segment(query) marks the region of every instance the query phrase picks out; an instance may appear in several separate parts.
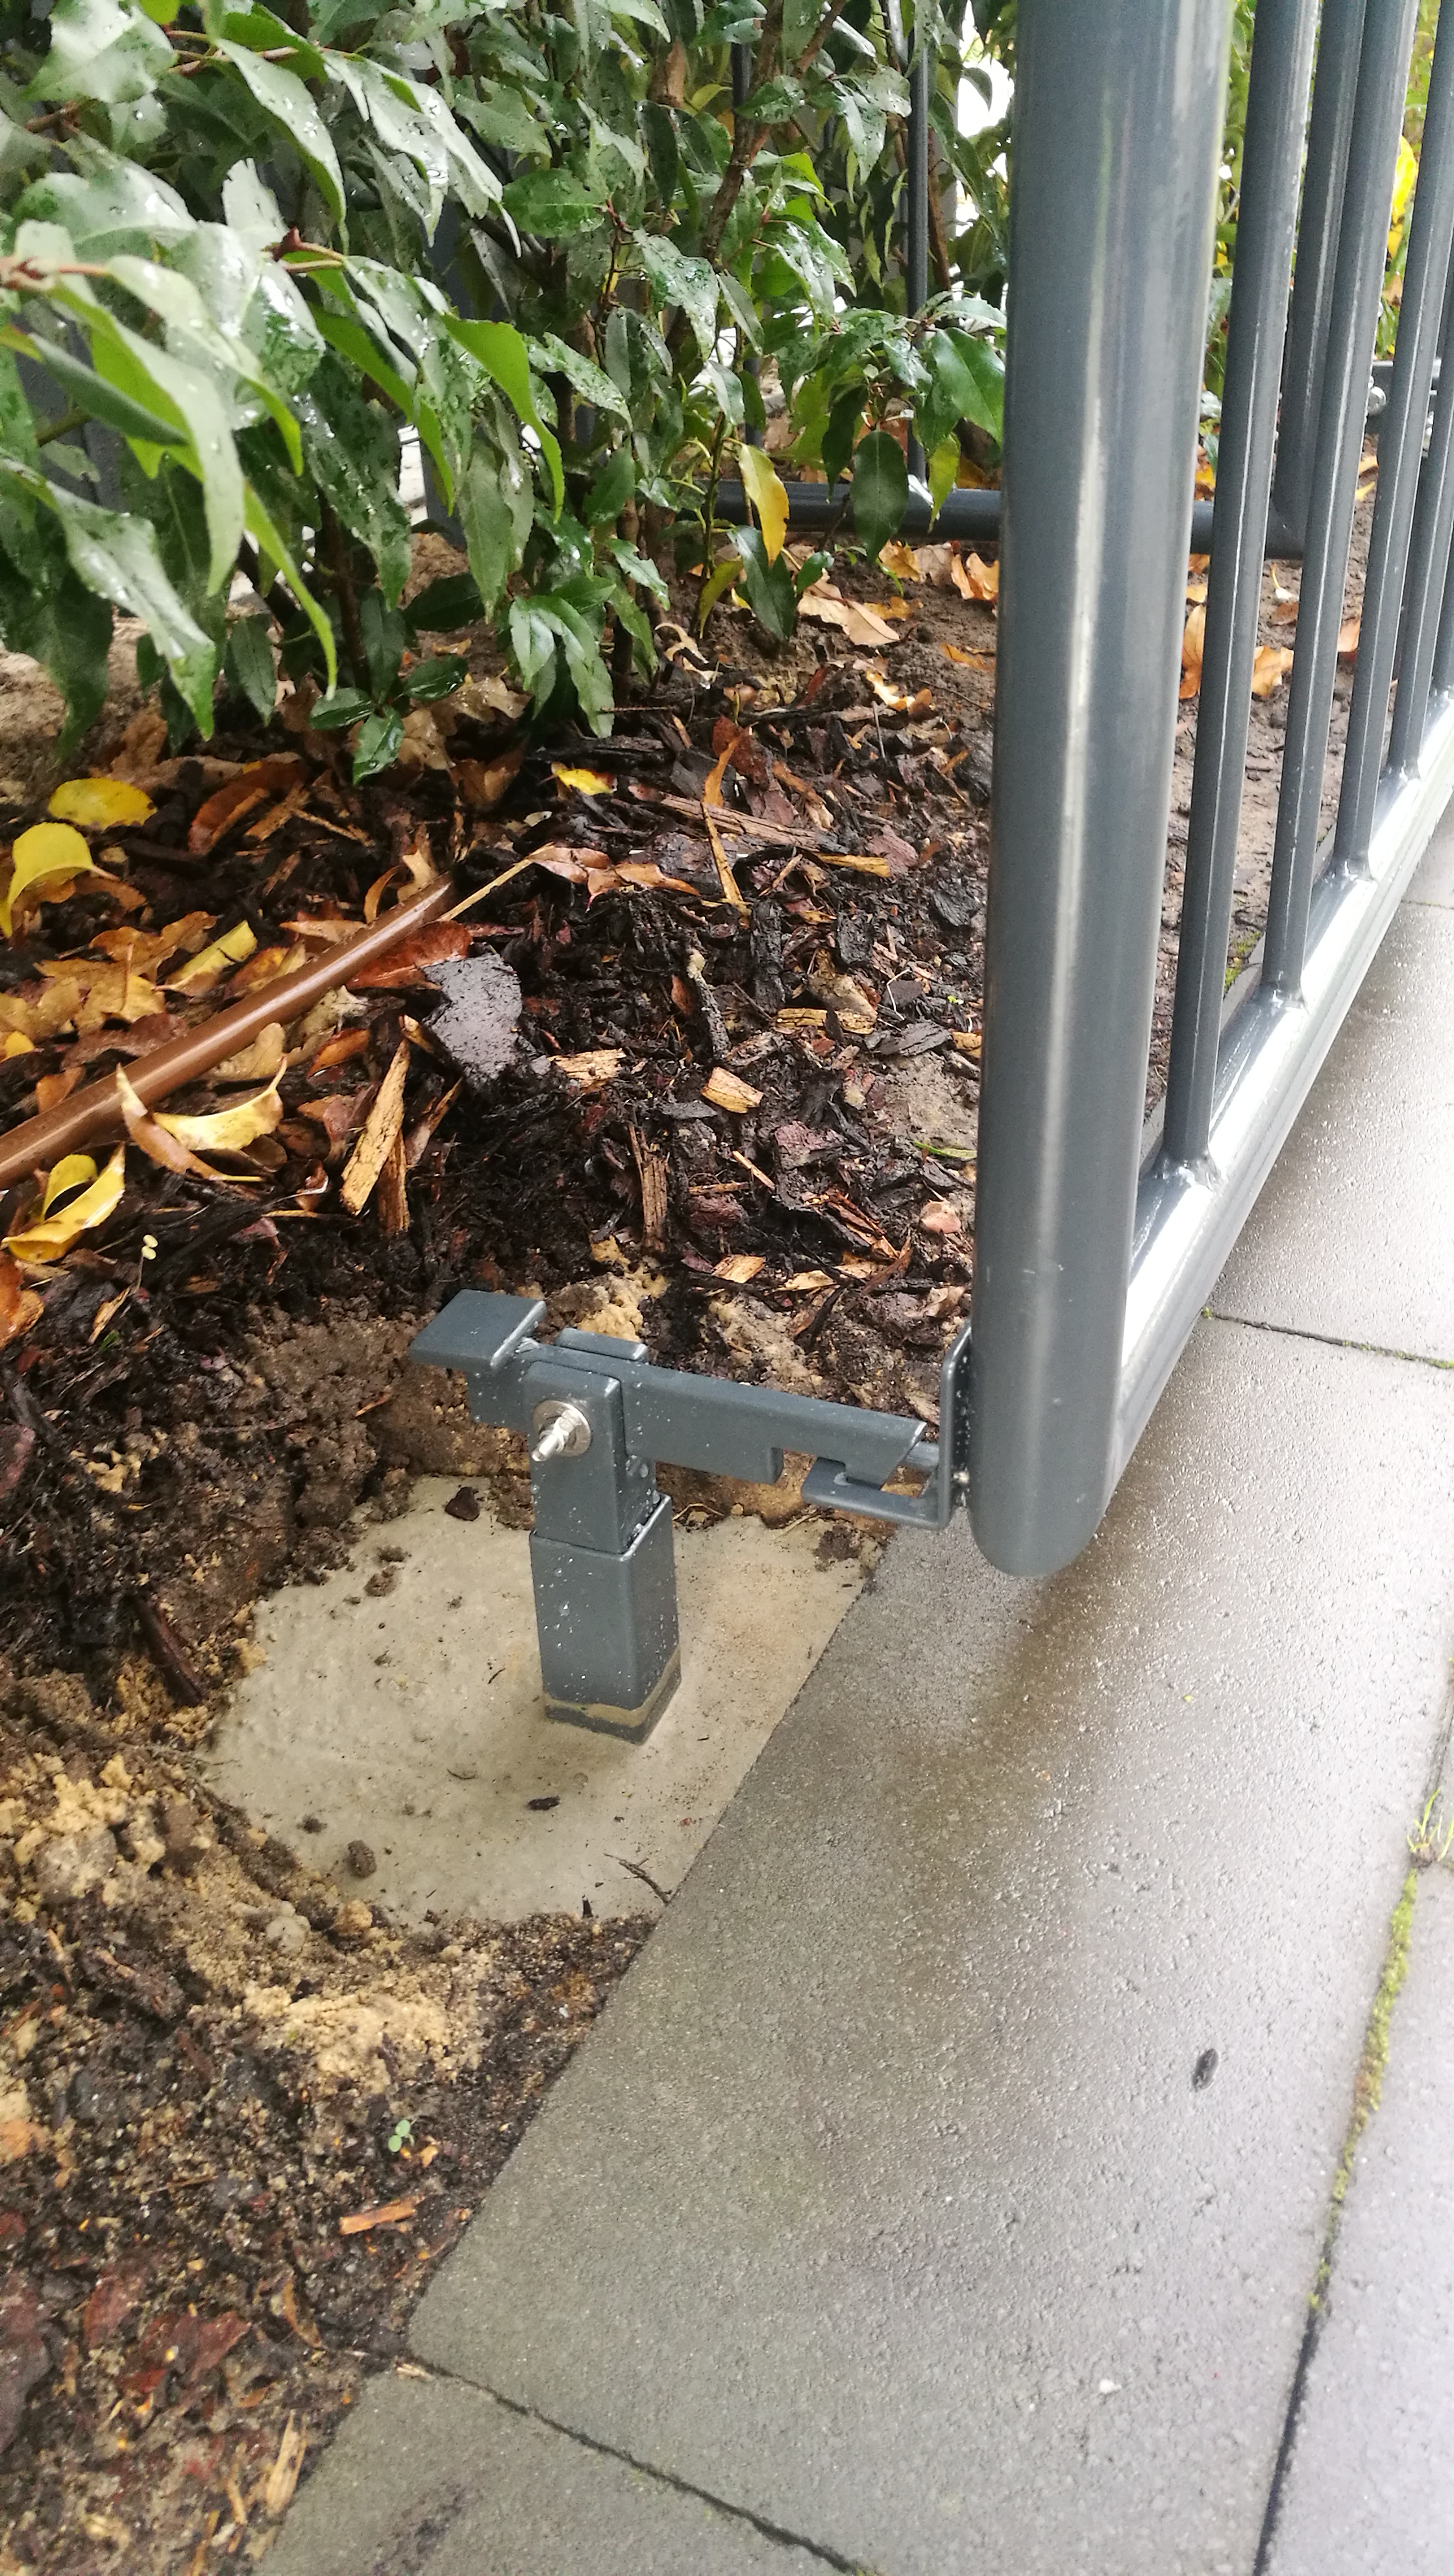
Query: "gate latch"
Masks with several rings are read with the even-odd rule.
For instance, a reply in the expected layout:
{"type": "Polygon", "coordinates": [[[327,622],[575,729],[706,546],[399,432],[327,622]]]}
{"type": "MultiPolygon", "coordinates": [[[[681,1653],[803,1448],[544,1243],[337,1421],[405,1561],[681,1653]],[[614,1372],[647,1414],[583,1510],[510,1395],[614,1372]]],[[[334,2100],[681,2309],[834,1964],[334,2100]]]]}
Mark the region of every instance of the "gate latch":
{"type": "Polygon", "coordinates": [[[540,1300],[467,1290],[454,1298],[411,1345],[410,1360],[463,1375],[473,1419],[521,1432],[529,1443],[534,1510],[531,1561],[547,1714],[640,1742],[663,1713],[681,1674],[670,1502],[656,1487],[655,1464],[665,1461],[752,1482],[775,1483],[790,1449],[814,1458],[802,1494],[812,1504],[891,1521],[944,1527],[966,1480],[968,1325],[960,1329],[941,1362],[939,1440],[920,1421],[653,1365],[643,1344],[567,1328],[548,1344],[532,1338],[546,1311],[540,1300]],[[899,1487],[899,1478],[920,1479],[916,1490],[899,1487]]]}

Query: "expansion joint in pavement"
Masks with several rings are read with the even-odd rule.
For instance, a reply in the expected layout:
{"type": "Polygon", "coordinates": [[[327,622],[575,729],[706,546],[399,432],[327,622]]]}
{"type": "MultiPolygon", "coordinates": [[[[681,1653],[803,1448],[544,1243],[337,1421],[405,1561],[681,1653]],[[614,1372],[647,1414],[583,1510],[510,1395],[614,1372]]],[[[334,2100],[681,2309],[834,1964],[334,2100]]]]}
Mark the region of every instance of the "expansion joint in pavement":
{"type": "Polygon", "coordinates": [[[484,2382],[435,2364],[424,2370],[419,2364],[410,2364],[410,2375],[458,2383],[490,2398],[507,2413],[558,2434],[585,2451],[616,2462],[662,2487],[704,2504],[731,2521],[746,2526],[768,2542],[804,2553],[839,2576],[877,2576],[877,2572],[859,2561],[846,2558],[823,2543],[776,2524],[710,2490],[623,2449],[591,2437],[578,2428],[502,2394],[484,2382]]]}
{"type": "Polygon", "coordinates": [[[1221,1310],[1209,1305],[1203,1310],[1207,1319],[1295,1341],[1316,1343],[1329,1348],[1353,1351],[1365,1356],[1384,1357],[1443,1372],[1454,1370],[1454,1360],[1315,1330],[1221,1310]]]}

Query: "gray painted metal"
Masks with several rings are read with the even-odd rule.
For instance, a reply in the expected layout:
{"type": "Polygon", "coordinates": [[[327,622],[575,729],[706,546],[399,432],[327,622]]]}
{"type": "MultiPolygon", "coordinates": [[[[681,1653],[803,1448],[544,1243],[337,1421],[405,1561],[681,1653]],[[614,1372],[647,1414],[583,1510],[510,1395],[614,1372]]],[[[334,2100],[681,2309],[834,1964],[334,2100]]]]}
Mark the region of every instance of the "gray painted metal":
{"type": "Polygon", "coordinates": [[[1024,0],[1019,24],[997,697],[994,836],[988,920],[970,1430],[971,1509],[979,1545],[1006,1572],[1042,1572],[1070,1560],[1093,1532],[1109,1494],[1176,716],[1176,689],[1229,20],[1221,0],[1024,0]]]}
{"type": "Polygon", "coordinates": [[[1433,424],[1427,463],[1420,482],[1411,543],[1397,693],[1389,751],[1389,767],[1402,773],[1415,767],[1428,715],[1435,650],[1454,531],[1454,273],[1452,269],[1446,295],[1433,424]]]}
{"type": "Polygon", "coordinates": [[[1441,9],[1430,76],[1417,189],[1410,226],[1389,405],[1379,440],[1379,476],[1332,864],[1352,871],[1364,867],[1373,825],[1429,405],[1454,237],[1454,9],[1441,9]]]}
{"type": "Polygon", "coordinates": [[[1353,511],[1394,173],[1417,0],[1380,0],[1366,18],[1350,138],[1338,261],[1333,286],[1323,407],[1318,436],[1286,734],[1262,979],[1273,992],[1295,998],[1301,985],[1353,511]]]}
{"type": "MultiPolygon", "coordinates": [[[[906,211],[906,310],[911,315],[922,310],[928,298],[929,96],[932,65],[928,42],[921,26],[916,24],[913,56],[908,70],[909,102],[905,181],[906,211]]],[[[923,480],[925,465],[924,450],[917,437],[909,437],[906,460],[911,480],[923,480]]]]}
{"type": "Polygon", "coordinates": [[[1379,946],[1406,885],[1454,789],[1454,701],[1444,700],[1430,723],[1418,775],[1390,783],[1369,850],[1367,874],[1325,869],[1314,890],[1301,994],[1291,1001],[1259,982],[1254,967],[1237,988],[1223,1044],[1207,1157],[1195,1171],[1156,1163],[1139,1190],[1111,1477],[1120,1476],[1379,946]]]}
{"type": "Polygon", "coordinates": [[[1297,543],[1287,551],[1301,553],[1307,527],[1322,401],[1344,187],[1366,0],[1324,0],[1319,30],[1317,70],[1309,128],[1294,290],[1288,322],[1273,503],[1274,513],[1297,543]]]}
{"type": "Polygon", "coordinates": [[[967,1328],[953,1340],[941,1364],[941,1440],[927,1440],[923,1422],[655,1367],[642,1344],[570,1329],[546,1345],[532,1338],[546,1310],[539,1300],[464,1291],[415,1339],[412,1360],[462,1373],[474,1418],[523,1431],[542,1411],[565,1403],[585,1418],[590,1439],[550,1455],[531,1449],[535,1522],[531,1559],[545,1697],[550,1715],[640,1741],[667,1705],[680,1670],[670,1506],[656,1488],[654,1466],[661,1458],[754,1482],[776,1482],[789,1449],[813,1457],[811,1501],[892,1521],[944,1527],[965,1484],[964,1382],[967,1328]],[[883,1486],[902,1469],[925,1480],[919,1492],[884,1493],[883,1486]]]}
{"type": "MultiPolygon", "coordinates": [[[[996,489],[952,489],[935,518],[926,495],[911,488],[900,529],[905,537],[940,542],[957,539],[979,543],[999,542],[1002,494],[996,489]]],[[[805,534],[831,532],[847,525],[849,484],[829,485],[790,480],[786,482],[791,526],[805,534]]],[[[751,513],[739,481],[725,478],[718,487],[715,509],[716,520],[727,525],[749,525],[751,513]]],[[[1269,559],[1294,560],[1302,554],[1302,541],[1273,511],[1268,518],[1262,553],[1269,559]]],[[[1214,503],[1198,500],[1192,506],[1190,548],[1198,553],[1214,550],[1214,503]]]]}
{"type": "Polygon", "coordinates": [[[1163,1149],[1172,1162],[1195,1163],[1207,1150],[1222,1016],[1278,401],[1302,141],[1312,64],[1317,0],[1263,0],[1256,17],[1249,88],[1217,471],[1219,537],[1212,547],[1163,1149]]]}

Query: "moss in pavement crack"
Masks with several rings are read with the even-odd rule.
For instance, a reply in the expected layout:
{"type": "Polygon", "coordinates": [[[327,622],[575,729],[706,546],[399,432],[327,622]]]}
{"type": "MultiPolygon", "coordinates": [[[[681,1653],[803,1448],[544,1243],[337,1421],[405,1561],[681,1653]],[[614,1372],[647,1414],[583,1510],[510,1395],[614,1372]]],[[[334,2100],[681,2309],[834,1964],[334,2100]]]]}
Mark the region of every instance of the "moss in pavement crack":
{"type": "Polygon", "coordinates": [[[1329,2279],[1338,2226],[1351,2181],[1356,2150],[1378,2105],[1389,2052],[1389,2026],[1394,2003],[1407,1973],[1415,1895],[1419,1872],[1416,1866],[1408,1872],[1390,1922],[1382,1972],[1372,2004],[1354,2084],[1353,2106],[1339,2156],[1324,2244],[1311,2304],[1319,2307],[1329,2279]]]}

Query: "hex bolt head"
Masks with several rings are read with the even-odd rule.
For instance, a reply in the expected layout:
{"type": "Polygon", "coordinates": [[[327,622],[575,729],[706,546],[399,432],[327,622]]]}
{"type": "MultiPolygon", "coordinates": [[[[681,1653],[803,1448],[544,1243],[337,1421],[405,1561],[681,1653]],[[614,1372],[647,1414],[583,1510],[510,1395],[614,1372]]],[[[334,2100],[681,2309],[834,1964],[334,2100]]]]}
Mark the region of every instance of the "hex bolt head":
{"type": "Polygon", "coordinates": [[[589,1417],[576,1403],[550,1398],[537,1405],[532,1412],[532,1438],[529,1453],[533,1464],[543,1464],[558,1458],[581,1456],[591,1447],[592,1433],[589,1417]]]}

